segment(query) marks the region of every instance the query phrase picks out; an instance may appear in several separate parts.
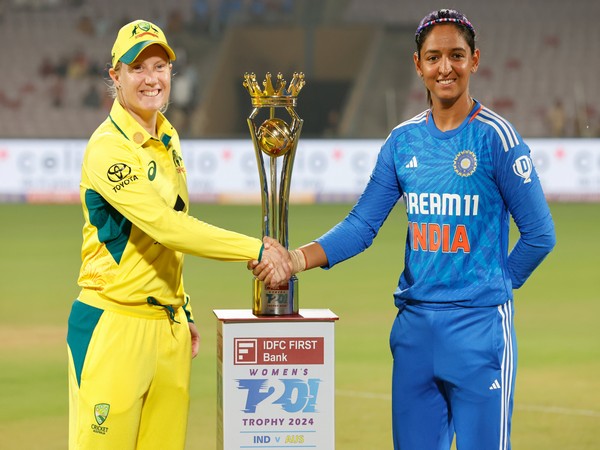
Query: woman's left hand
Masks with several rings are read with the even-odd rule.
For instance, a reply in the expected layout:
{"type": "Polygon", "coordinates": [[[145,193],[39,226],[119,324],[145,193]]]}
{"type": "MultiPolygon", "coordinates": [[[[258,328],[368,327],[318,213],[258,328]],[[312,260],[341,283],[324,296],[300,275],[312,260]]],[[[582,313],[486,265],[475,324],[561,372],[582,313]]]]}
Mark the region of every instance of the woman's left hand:
{"type": "Polygon", "coordinates": [[[199,351],[200,343],[200,335],[197,328],[195,324],[191,322],[188,322],[189,327],[190,331],[191,339],[192,359],[196,357],[199,351]]]}

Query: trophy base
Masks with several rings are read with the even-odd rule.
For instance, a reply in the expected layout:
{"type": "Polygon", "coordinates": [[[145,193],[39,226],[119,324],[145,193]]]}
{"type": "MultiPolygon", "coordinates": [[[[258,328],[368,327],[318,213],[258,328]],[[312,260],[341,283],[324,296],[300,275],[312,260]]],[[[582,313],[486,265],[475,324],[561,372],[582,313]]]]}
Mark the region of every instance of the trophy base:
{"type": "Polygon", "coordinates": [[[255,278],[253,282],[253,314],[257,316],[274,316],[297,315],[299,310],[298,293],[298,278],[294,275],[287,283],[276,288],[266,287],[263,282],[255,278]]]}

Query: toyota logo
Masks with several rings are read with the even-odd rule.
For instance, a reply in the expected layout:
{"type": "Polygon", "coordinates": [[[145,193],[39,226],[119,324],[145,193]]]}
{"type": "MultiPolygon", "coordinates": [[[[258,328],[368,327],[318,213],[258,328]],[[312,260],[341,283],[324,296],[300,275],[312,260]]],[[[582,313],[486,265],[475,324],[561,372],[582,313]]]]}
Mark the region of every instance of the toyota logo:
{"type": "Polygon", "coordinates": [[[123,180],[131,174],[131,168],[127,165],[123,163],[118,163],[113,165],[108,169],[107,174],[108,179],[112,182],[118,182],[123,180]]]}

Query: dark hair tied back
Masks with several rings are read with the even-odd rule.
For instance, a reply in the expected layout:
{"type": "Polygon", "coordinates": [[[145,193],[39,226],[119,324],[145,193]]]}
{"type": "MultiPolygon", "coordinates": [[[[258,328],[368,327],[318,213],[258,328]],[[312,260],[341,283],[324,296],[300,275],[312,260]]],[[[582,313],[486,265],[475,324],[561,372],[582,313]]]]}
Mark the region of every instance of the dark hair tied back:
{"type": "Polygon", "coordinates": [[[417,46],[417,53],[420,54],[421,47],[427,36],[433,27],[438,24],[449,23],[455,24],[460,29],[473,53],[475,50],[475,30],[471,23],[464,14],[456,10],[450,9],[441,9],[432,12],[425,16],[421,21],[415,33],[415,39],[417,46]]]}

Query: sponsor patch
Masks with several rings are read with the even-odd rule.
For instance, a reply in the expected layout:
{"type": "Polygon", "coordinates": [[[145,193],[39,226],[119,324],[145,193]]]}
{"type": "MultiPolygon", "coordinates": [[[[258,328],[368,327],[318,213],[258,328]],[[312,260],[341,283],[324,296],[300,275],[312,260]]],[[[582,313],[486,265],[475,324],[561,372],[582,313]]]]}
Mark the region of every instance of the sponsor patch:
{"type": "Polygon", "coordinates": [[[131,167],[124,163],[116,163],[109,168],[107,172],[107,177],[111,182],[116,183],[120,182],[127,178],[131,174],[132,170],[131,167]]]}
{"type": "Polygon", "coordinates": [[[524,184],[530,183],[532,178],[530,178],[533,168],[533,164],[529,156],[525,155],[516,159],[512,167],[515,174],[520,177],[524,179],[524,184]]]}

